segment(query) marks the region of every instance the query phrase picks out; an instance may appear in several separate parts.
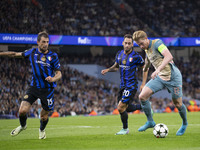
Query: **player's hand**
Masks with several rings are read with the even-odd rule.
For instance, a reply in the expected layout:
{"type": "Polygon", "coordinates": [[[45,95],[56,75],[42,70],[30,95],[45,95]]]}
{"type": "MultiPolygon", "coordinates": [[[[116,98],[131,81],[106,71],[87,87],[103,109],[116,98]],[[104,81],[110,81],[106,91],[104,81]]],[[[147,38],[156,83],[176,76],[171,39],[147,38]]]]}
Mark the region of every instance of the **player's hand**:
{"type": "Polygon", "coordinates": [[[108,72],[108,69],[105,69],[101,71],[101,74],[104,75],[108,72]]]}
{"type": "Polygon", "coordinates": [[[152,80],[153,78],[154,80],[160,71],[156,69],[152,74],[151,76],[152,80]]]}
{"type": "Polygon", "coordinates": [[[54,78],[50,76],[49,76],[44,79],[49,82],[54,82],[54,78]]]}

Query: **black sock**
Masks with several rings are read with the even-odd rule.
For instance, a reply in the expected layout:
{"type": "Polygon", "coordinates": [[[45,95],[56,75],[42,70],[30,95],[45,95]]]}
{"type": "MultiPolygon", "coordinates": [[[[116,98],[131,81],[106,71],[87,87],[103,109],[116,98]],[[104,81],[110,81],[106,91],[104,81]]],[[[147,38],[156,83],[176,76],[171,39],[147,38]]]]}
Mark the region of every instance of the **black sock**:
{"type": "Polygon", "coordinates": [[[122,124],[123,122],[123,129],[127,129],[128,127],[128,116],[127,111],[122,112],[124,113],[120,113],[122,124]]]}
{"type": "Polygon", "coordinates": [[[20,125],[23,127],[25,127],[27,118],[27,115],[22,115],[20,116],[19,117],[20,125]]]}
{"type": "Polygon", "coordinates": [[[47,124],[49,119],[48,119],[44,121],[40,120],[40,129],[42,132],[45,128],[47,124]]]}
{"type": "Polygon", "coordinates": [[[129,104],[126,110],[128,112],[132,112],[136,110],[141,110],[142,109],[140,104],[135,104],[137,105],[133,104],[129,104]]]}

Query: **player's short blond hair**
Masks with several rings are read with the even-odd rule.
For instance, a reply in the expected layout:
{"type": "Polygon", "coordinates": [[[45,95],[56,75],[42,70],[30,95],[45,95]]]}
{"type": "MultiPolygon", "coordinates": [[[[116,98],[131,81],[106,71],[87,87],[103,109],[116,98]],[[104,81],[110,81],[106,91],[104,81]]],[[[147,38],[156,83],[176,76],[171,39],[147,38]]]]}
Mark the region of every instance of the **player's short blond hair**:
{"type": "Polygon", "coordinates": [[[144,31],[140,30],[139,31],[135,31],[133,34],[133,40],[135,41],[139,41],[137,40],[141,39],[147,38],[147,35],[144,31]]]}

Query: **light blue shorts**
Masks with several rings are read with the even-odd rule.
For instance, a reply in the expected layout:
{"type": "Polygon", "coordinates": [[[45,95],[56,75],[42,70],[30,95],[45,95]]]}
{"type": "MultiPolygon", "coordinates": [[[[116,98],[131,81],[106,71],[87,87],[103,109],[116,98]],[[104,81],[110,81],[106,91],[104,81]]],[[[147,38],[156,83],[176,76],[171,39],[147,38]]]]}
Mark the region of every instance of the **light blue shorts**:
{"type": "Polygon", "coordinates": [[[173,64],[170,64],[171,68],[171,79],[168,81],[166,81],[162,80],[158,75],[155,79],[151,79],[145,86],[149,87],[149,88],[155,93],[161,90],[166,87],[171,94],[173,99],[178,99],[176,98],[182,97],[182,77],[181,73],[177,67],[173,64]]]}

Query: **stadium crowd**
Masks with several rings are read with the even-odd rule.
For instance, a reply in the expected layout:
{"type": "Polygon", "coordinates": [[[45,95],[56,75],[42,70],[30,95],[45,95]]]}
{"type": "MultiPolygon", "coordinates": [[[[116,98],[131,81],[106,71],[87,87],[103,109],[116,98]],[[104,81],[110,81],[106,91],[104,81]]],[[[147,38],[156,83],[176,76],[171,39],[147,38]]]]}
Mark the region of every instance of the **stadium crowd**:
{"type": "Polygon", "coordinates": [[[142,0],[138,1],[124,0],[128,6],[122,3],[119,7],[113,4],[116,1],[106,0],[101,1],[95,0],[92,1],[88,0],[81,1],[81,0],[29,0],[10,0],[6,1],[0,1],[0,15],[1,13],[0,22],[0,33],[14,33],[35,34],[39,31],[44,30],[51,34],[67,35],[98,36],[122,36],[127,33],[132,33],[137,30],[141,29],[146,31],[150,37],[168,36],[173,37],[185,37],[200,36],[199,12],[200,2],[196,1],[183,0],[179,1],[174,0],[170,1],[164,1],[156,0],[152,1],[142,0]]]}
{"type": "MultiPolygon", "coordinates": [[[[80,63],[88,63],[99,64],[99,62],[103,62],[110,61],[106,63],[109,65],[113,63],[108,57],[98,57],[96,60],[92,57],[85,57],[87,56],[79,57],[64,56],[60,57],[61,69],[63,75],[62,80],[57,83],[57,87],[55,90],[55,107],[54,111],[60,115],[58,116],[83,115],[88,115],[94,110],[98,114],[112,114],[117,105],[118,85],[113,84],[103,80],[92,77],[82,73],[76,70],[69,68],[67,64],[80,63]]],[[[0,115],[9,115],[18,116],[18,110],[22,99],[29,84],[31,79],[30,72],[30,68],[26,60],[21,59],[17,58],[9,58],[1,57],[0,60],[1,64],[0,65],[0,115]]],[[[197,54],[192,55],[189,62],[185,62],[181,59],[176,59],[175,62],[180,69],[183,75],[183,94],[188,97],[200,99],[200,67],[198,66],[199,62],[199,53],[195,53],[197,54]]],[[[175,108],[170,99],[164,98],[166,99],[152,97],[151,99],[152,105],[154,112],[165,112],[166,107],[170,107],[173,111],[175,108]]],[[[29,115],[31,117],[38,117],[38,110],[40,110],[41,106],[38,102],[34,103],[29,115]]],[[[134,103],[139,103],[138,98],[138,92],[135,97],[134,103]]],[[[185,105],[188,107],[190,104],[188,100],[184,100],[185,105]]],[[[150,69],[150,74],[152,71],[150,69]]]]}
{"type": "Polygon", "coordinates": [[[7,1],[0,1],[0,13],[2,16],[0,19],[1,22],[0,27],[0,33],[15,33],[34,34],[42,30],[46,30],[49,34],[70,35],[76,35],[99,36],[122,36],[126,33],[133,33],[134,30],[141,29],[146,29],[150,34],[155,36],[154,31],[149,29],[147,26],[134,15],[130,15],[127,11],[115,8],[110,1],[105,0],[101,1],[96,0],[92,1],[86,0],[82,1],[78,0],[56,0],[58,1],[50,0],[37,1],[35,0],[16,0],[11,0],[7,1]]]}
{"type": "Polygon", "coordinates": [[[157,32],[160,36],[165,37],[169,36],[176,37],[199,37],[200,35],[200,27],[199,29],[200,24],[199,19],[200,21],[200,10],[199,12],[200,5],[200,1],[180,0],[181,1],[173,0],[169,1],[161,0],[152,0],[154,1],[142,0],[138,1],[126,0],[126,2],[132,6],[134,10],[137,17],[142,20],[153,30],[157,32]]]}

